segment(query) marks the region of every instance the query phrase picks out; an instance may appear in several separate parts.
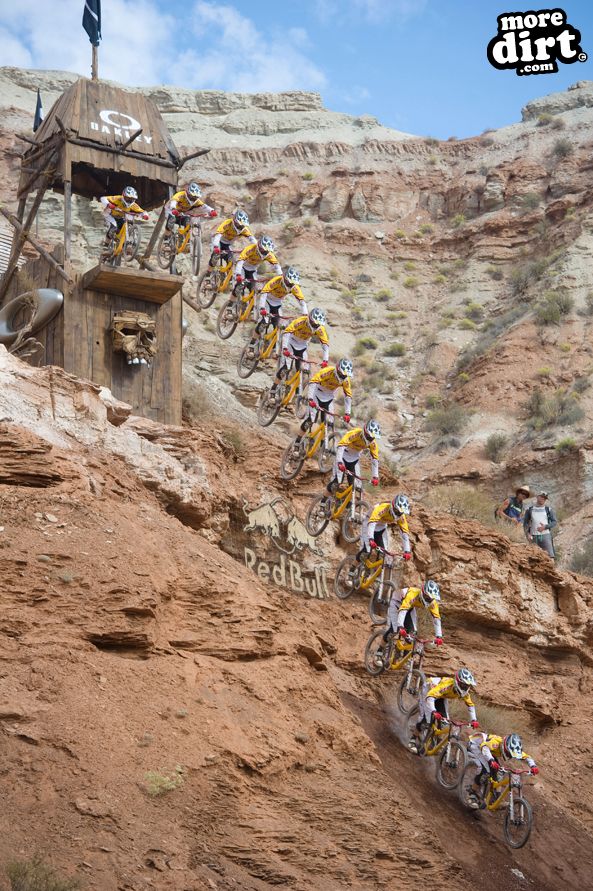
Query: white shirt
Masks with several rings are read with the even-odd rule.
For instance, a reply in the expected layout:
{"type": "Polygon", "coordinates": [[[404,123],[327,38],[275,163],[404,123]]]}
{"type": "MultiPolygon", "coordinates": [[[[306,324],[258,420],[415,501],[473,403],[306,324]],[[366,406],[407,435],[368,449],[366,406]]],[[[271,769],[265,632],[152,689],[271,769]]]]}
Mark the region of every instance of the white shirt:
{"type": "Polygon", "coordinates": [[[548,518],[545,505],[543,506],[534,505],[532,508],[531,518],[530,533],[533,535],[550,535],[550,530],[538,531],[538,526],[541,524],[548,526],[548,518]]]}

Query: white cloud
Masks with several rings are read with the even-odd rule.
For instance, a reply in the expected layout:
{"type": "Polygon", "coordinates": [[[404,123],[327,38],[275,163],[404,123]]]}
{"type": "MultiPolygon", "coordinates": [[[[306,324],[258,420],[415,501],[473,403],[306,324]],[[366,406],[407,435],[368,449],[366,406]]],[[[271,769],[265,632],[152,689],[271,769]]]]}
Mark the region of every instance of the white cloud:
{"type": "Polygon", "coordinates": [[[269,35],[262,34],[250,19],[240,13],[234,6],[199,0],[194,7],[192,19],[197,40],[197,49],[184,53],[183,64],[194,88],[209,88],[243,92],[282,91],[298,89],[320,89],[327,83],[324,73],[301,51],[308,41],[306,30],[300,28],[269,35]]]}
{"type": "Polygon", "coordinates": [[[28,67],[32,65],[32,58],[30,53],[21,41],[13,34],[9,32],[6,28],[0,27],[0,57],[3,66],[28,67]]]}
{"type": "Polygon", "coordinates": [[[362,102],[369,99],[371,96],[371,92],[365,86],[354,86],[342,94],[343,101],[350,105],[357,105],[362,102]]]}
{"type": "Polygon", "coordinates": [[[374,24],[395,20],[399,22],[404,22],[422,13],[426,7],[429,0],[315,0],[315,14],[325,25],[335,18],[341,18],[346,12],[350,20],[362,18],[367,21],[374,24]]]}

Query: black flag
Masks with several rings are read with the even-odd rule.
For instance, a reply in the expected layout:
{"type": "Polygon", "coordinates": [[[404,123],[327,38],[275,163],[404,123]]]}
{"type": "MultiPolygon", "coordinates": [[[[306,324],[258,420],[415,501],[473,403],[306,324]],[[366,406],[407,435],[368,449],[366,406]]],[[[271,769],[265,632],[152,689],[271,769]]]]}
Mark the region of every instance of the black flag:
{"type": "Polygon", "coordinates": [[[100,0],[85,0],[85,4],[82,22],[83,26],[89,37],[90,42],[94,46],[98,46],[101,39],[101,4],[100,0]]]}
{"type": "Polygon", "coordinates": [[[34,119],[33,128],[33,132],[36,132],[40,126],[43,120],[43,111],[42,102],[39,89],[38,87],[37,94],[37,99],[34,119]]]}

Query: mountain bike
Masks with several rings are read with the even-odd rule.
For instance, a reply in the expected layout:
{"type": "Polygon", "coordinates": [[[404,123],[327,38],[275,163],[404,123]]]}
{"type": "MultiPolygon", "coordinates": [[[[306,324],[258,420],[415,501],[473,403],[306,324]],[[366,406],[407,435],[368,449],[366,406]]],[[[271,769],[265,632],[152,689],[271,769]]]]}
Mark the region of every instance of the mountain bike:
{"type": "Polygon", "coordinates": [[[203,215],[187,213],[189,220],[184,226],[176,225],[174,229],[166,230],[160,238],[157,250],[157,263],[163,269],[169,269],[172,274],[176,274],[178,270],[178,260],[179,256],[189,251],[191,262],[191,274],[197,276],[200,270],[202,253],[202,225],[203,215]]]}
{"type": "Polygon", "coordinates": [[[432,643],[432,639],[422,639],[411,633],[403,640],[392,633],[386,643],[383,638],[385,628],[379,628],[372,632],[367,642],[364,659],[367,672],[372,676],[377,676],[389,670],[395,671],[407,667],[399,687],[397,699],[399,710],[406,715],[410,714],[417,705],[426,678],[423,669],[426,645],[432,643]]]}
{"type": "Polygon", "coordinates": [[[336,449],[336,438],[333,426],[333,419],[325,420],[325,415],[330,414],[317,406],[315,419],[309,430],[305,433],[295,438],[286,449],[281,460],[280,475],[283,480],[293,480],[300,472],[306,459],[317,456],[319,470],[323,473],[327,473],[332,467],[336,449]]]}
{"type": "Polygon", "coordinates": [[[364,499],[364,492],[360,483],[366,479],[345,471],[343,481],[333,494],[322,493],[314,498],[309,507],[306,519],[306,529],[314,537],[319,536],[325,529],[331,520],[341,520],[341,534],[347,543],[356,543],[360,538],[362,523],[364,518],[370,510],[370,505],[364,499]]]}
{"type": "Polygon", "coordinates": [[[129,265],[137,255],[141,240],[141,233],[140,229],[141,217],[144,221],[144,214],[126,212],[123,223],[118,232],[114,227],[110,227],[106,236],[108,240],[103,247],[101,255],[101,262],[114,267],[119,267],[123,258],[125,264],[129,265]]]}
{"type": "Polygon", "coordinates": [[[259,332],[255,330],[252,336],[241,352],[238,360],[237,367],[238,375],[243,379],[248,378],[257,368],[260,362],[267,360],[271,356],[277,345],[278,339],[278,325],[273,324],[270,318],[266,316],[266,325],[264,329],[259,332]]]}
{"type": "Polygon", "coordinates": [[[285,376],[278,385],[273,385],[262,394],[258,407],[258,421],[261,426],[268,426],[273,423],[282,408],[288,408],[295,398],[295,413],[298,418],[303,419],[308,409],[308,401],[307,392],[310,374],[310,363],[305,360],[301,360],[301,367],[297,367],[295,357],[291,355],[290,362],[285,371],[285,376]]]}
{"type": "Polygon", "coordinates": [[[246,282],[235,288],[231,297],[222,305],[217,318],[216,326],[219,337],[224,340],[230,338],[236,329],[238,324],[247,321],[254,312],[255,300],[255,282],[252,286],[246,282]]]}
{"type": "Polygon", "coordinates": [[[388,607],[396,586],[392,580],[393,564],[393,559],[402,557],[377,547],[359,560],[350,556],[344,558],[338,567],[334,581],[334,589],[336,596],[340,599],[345,599],[355,592],[370,592],[369,613],[374,624],[383,624],[386,618],[388,607]]]}
{"type": "Polygon", "coordinates": [[[214,256],[214,265],[208,266],[198,279],[196,295],[196,299],[199,305],[204,309],[210,307],[215,300],[218,294],[226,292],[231,282],[233,269],[232,253],[227,259],[223,259],[221,255],[214,256]]]}
{"type": "Polygon", "coordinates": [[[479,793],[473,787],[475,778],[482,766],[477,760],[471,760],[464,768],[459,784],[459,797],[464,806],[471,808],[471,792],[478,800],[480,808],[493,812],[508,806],[504,817],[503,830],[505,838],[510,847],[517,849],[523,847],[529,839],[533,825],[533,812],[530,803],[524,798],[522,776],[530,774],[530,770],[501,767],[498,773],[503,775],[499,781],[490,775],[479,784],[479,793]]]}
{"type": "MultiPolygon", "coordinates": [[[[457,787],[464,773],[466,767],[467,753],[466,745],[461,742],[461,735],[463,728],[470,727],[469,723],[443,718],[439,723],[431,722],[422,730],[417,738],[417,754],[432,757],[440,756],[437,762],[436,771],[437,779],[440,785],[449,790],[457,787]]],[[[410,714],[408,725],[409,737],[413,735],[419,715],[419,708],[414,708],[410,714]]]]}

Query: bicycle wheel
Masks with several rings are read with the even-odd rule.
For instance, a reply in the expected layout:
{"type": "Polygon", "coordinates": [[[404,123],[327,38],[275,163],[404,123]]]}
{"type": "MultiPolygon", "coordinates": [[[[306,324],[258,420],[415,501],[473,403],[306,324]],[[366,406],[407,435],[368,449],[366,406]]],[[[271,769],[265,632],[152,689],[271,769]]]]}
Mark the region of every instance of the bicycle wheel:
{"type": "Polygon", "coordinates": [[[201,231],[199,229],[191,235],[191,258],[192,276],[198,276],[200,271],[202,251],[201,231]]]}
{"type": "Polygon", "coordinates": [[[220,274],[217,269],[207,268],[201,275],[198,280],[196,294],[197,301],[200,306],[205,309],[210,307],[213,303],[217,295],[220,279],[220,274]]]}
{"type": "Polygon", "coordinates": [[[406,672],[400,684],[397,700],[400,711],[404,714],[410,714],[418,704],[419,699],[425,679],[424,673],[417,669],[413,669],[410,673],[406,672]]]}
{"type": "Polygon", "coordinates": [[[267,390],[262,393],[258,407],[258,421],[260,425],[265,427],[271,425],[278,415],[282,404],[283,390],[282,384],[277,387],[276,393],[272,394],[271,389],[267,390]]]}
{"type": "Polygon", "coordinates": [[[124,256],[124,262],[129,265],[136,258],[141,240],[141,234],[140,229],[136,226],[128,226],[128,235],[125,243],[123,252],[124,256]]]}
{"type": "Polygon", "coordinates": [[[236,300],[234,297],[224,302],[218,314],[216,326],[219,337],[224,340],[230,338],[236,329],[238,322],[238,309],[236,300]]]}
{"type": "Polygon", "coordinates": [[[466,749],[457,739],[451,739],[446,745],[438,760],[436,772],[438,782],[445,789],[452,790],[456,788],[460,781],[465,767],[466,759],[466,749]]]}
{"type": "Polygon", "coordinates": [[[526,799],[520,797],[513,800],[513,816],[511,820],[510,802],[504,820],[503,829],[505,838],[510,847],[517,849],[523,847],[527,842],[531,833],[533,822],[533,816],[532,807],[526,799]]]}
{"type": "Polygon", "coordinates": [[[337,570],[334,582],[334,592],[339,599],[347,599],[353,592],[358,591],[360,574],[360,565],[350,557],[346,557],[341,562],[337,570]]]}
{"type": "Polygon", "coordinates": [[[374,677],[378,676],[384,672],[388,667],[389,661],[389,648],[383,639],[383,629],[378,629],[372,633],[367,642],[364,655],[364,662],[367,673],[374,677]]]}
{"type": "Polygon", "coordinates": [[[255,339],[251,338],[242,350],[237,363],[237,371],[240,378],[245,379],[249,377],[256,370],[259,363],[261,344],[261,338],[257,335],[255,339]]]}
{"type": "Polygon", "coordinates": [[[281,461],[280,474],[281,478],[286,481],[294,479],[298,474],[302,468],[305,460],[305,450],[303,446],[303,440],[298,444],[295,438],[289,445],[283,454],[281,461]]]}
{"type": "MultiPolygon", "coordinates": [[[[481,769],[481,764],[474,759],[467,761],[467,754],[466,756],[466,763],[457,786],[458,794],[459,799],[463,806],[470,810],[476,810],[477,806],[470,804],[472,797],[469,792],[473,789],[475,779],[481,769]]],[[[475,790],[473,794],[475,797],[475,790]]]]}
{"type": "Polygon", "coordinates": [[[395,586],[390,583],[384,583],[382,591],[378,585],[370,597],[368,609],[371,621],[375,624],[384,624],[386,621],[389,604],[394,591],[395,586]]]}
{"type": "Polygon", "coordinates": [[[319,536],[326,528],[331,518],[332,504],[332,500],[330,496],[323,492],[312,501],[307,512],[306,521],[306,526],[308,533],[314,537],[319,536]]]}
{"type": "Polygon", "coordinates": [[[349,509],[346,510],[342,519],[341,532],[344,539],[349,543],[355,543],[360,540],[362,525],[364,519],[366,515],[370,510],[370,505],[365,501],[361,499],[355,507],[353,518],[349,509]]]}
{"type": "Polygon", "coordinates": [[[330,432],[328,436],[327,449],[324,442],[321,446],[319,451],[318,462],[319,469],[323,473],[329,472],[332,468],[336,451],[335,438],[335,433],[330,432]]]}
{"type": "Polygon", "coordinates": [[[158,266],[165,270],[170,268],[172,258],[175,252],[175,240],[172,233],[165,231],[159,240],[157,248],[156,257],[158,266]]]}

